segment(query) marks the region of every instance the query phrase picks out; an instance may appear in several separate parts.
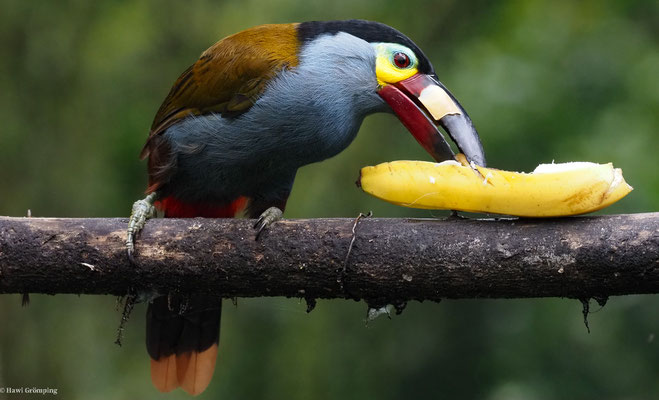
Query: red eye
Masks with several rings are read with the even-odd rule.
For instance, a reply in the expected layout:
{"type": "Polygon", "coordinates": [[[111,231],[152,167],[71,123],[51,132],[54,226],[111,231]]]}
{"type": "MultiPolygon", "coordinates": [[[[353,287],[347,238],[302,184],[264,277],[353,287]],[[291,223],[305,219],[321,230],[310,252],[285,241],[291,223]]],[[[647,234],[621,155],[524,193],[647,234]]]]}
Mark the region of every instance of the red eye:
{"type": "Polygon", "coordinates": [[[406,54],[401,52],[398,52],[393,55],[393,60],[395,65],[399,68],[407,68],[410,64],[410,59],[406,54]]]}

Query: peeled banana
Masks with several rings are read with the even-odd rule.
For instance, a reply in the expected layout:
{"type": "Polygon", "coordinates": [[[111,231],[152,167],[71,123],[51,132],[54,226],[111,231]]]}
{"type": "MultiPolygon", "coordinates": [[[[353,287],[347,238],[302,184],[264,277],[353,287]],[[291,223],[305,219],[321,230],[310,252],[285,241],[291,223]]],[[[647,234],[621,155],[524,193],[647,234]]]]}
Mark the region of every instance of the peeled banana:
{"type": "Polygon", "coordinates": [[[443,209],[533,217],[551,217],[581,214],[599,210],[616,202],[628,194],[633,188],[625,182],[621,170],[613,167],[611,163],[601,164],[586,162],[576,162],[557,164],[541,164],[531,173],[512,172],[470,165],[459,155],[460,162],[451,160],[438,163],[418,161],[395,161],[362,168],[359,183],[364,191],[376,197],[401,206],[425,209],[443,209]]]}

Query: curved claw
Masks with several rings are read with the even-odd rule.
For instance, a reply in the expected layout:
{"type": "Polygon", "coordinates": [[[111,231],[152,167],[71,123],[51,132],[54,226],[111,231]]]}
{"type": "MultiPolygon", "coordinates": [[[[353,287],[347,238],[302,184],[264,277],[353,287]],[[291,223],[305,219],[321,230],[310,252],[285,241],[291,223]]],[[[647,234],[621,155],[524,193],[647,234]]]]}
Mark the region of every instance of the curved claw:
{"type": "Polygon", "coordinates": [[[141,200],[136,201],[133,205],[131,214],[128,225],[126,243],[127,255],[131,263],[134,263],[135,242],[135,238],[145,225],[147,219],[152,218],[156,216],[156,210],[153,204],[157,197],[155,192],[148,195],[148,196],[141,200]]]}
{"type": "Polygon", "coordinates": [[[276,207],[270,207],[261,214],[259,218],[254,225],[253,228],[257,230],[255,240],[258,240],[260,236],[264,230],[275,222],[282,219],[283,214],[282,210],[276,207]]]}

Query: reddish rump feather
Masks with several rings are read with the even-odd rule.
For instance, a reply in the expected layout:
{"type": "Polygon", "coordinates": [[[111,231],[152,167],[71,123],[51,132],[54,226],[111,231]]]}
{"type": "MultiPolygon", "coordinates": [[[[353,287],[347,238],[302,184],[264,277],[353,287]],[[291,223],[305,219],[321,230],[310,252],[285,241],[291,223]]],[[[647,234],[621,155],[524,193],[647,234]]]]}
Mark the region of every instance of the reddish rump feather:
{"type": "Polygon", "coordinates": [[[185,203],[171,196],[159,200],[154,203],[155,207],[165,213],[165,217],[172,218],[192,218],[196,217],[215,218],[230,218],[234,217],[245,208],[247,201],[247,197],[240,197],[227,204],[195,203],[185,203]]]}

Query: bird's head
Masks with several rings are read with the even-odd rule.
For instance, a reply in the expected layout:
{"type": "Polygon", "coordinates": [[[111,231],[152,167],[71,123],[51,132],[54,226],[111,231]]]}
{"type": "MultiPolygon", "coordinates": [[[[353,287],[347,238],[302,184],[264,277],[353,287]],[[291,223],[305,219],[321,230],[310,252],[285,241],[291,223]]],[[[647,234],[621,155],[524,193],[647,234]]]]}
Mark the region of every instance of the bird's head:
{"type": "Polygon", "coordinates": [[[447,132],[460,151],[465,154],[468,160],[485,167],[486,162],[482,144],[469,116],[453,95],[447,90],[439,80],[430,61],[415,43],[397,30],[382,23],[360,20],[346,21],[316,21],[301,23],[297,28],[299,40],[307,46],[322,42],[326,46],[327,36],[332,35],[334,41],[333,46],[338,49],[336,57],[346,56],[350,58],[348,42],[351,38],[345,34],[358,38],[368,43],[369,59],[374,61],[374,70],[369,71],[372,87],[380,98],[388,105],[387,111],[392,111],[430,155],[437,161],[453,159],[454,155],[449,145],[439,130],[440,126],[447,132]],[[341,40],[347,45],[341,49],[341,40]]]}

